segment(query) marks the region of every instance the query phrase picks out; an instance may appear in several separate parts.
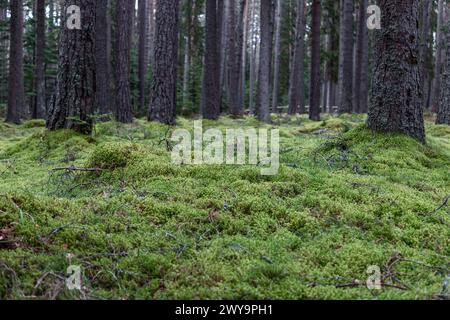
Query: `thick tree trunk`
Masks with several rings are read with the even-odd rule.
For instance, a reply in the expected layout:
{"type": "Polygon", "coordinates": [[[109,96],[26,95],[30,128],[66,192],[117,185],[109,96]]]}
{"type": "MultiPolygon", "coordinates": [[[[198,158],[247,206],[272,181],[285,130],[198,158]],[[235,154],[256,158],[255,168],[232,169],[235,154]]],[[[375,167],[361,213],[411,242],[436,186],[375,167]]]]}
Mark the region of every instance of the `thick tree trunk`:
{"type": "Polygon", "coordinates": [[[355,82],[353,97],[353,105],[355,113],[363,113],[367,111],[368,97],[368,31],[366,21],[367,10],[368,4],[368,0],[360,0],[359,6],[357,38],[356,50],[355,65],[355,82]]]}
{"type": "Polygon", "coordinates": [[[298,112],[303,113],[305,112],[305,94],[304,90],[305,86],[304,79],[304,72],[305,38],[305,0],[297,0],[297,11],[294,55],[290,76],[289,99],[289,107],[288,112],[291,116],[298,112]]]}
{"type": "Polygon", "coordinates": [[[320,39],[321,29],[320,31],[321,23],[321,5],[320,0],[313,0],[312,7],[312,19],[311,42],[311,73],[310,88],[310,99],[309,116],[311,120],[318,121],[320,120],[320,68],[321,67],[320,50],[321,43],[320,39]]]}
{"type": "Polygon", "coordinates": [[[153,72],[153,80],[149,120],[153,120],[170,125],[175,124],[176,118],[176,99],[177,81],[178,37],[178,24],[179,0],[165,0],[156,2],[156,19],[155,42],[153,72]]]}
{"type": "Polygon", "coordinates": [[[58,72],[55,103],[50,108],[47,123],[47,129],[54,130],[66,128],[73,129],[81,133],[90,134],[92,130],[92,115],[95,105],[95,50],[94,46],[95,38],[95,10],[96,0],[64,0],[62,8],[62,22],[59,43],[59,55],[58,72]],[[67,29],[66,22],[71,14],[66,12],[70,5],[76,5],[80,7],[82,20],[81,23],[81,30],[67,29]]]}
{"type": "Polygon", "coordinates": [[[21,119],[24,115],[24,89],[23,66],[23,5],[22,0],[11,0],[10,3],[11,14],[10,21],[10,43],[9,66],[8,99],[6,122],[15,123],[20,123],[21,119]]]}
{"type": "Polygon", "coordinates": [[[220,58],[219,54],[220,46],[219,35],[217,31],[218,27],[218,15],[217,0],[206,0],[205,50],[203,75],[202,102],[202,113],[204,118],[214,120],[218,119],[220,112],[220,58]]]}
{"type": "Polygon", "coordinates": [[[110,26],[108,23],[108,0],[97,0],[96,5],[96,20],[95,43],[96,78],[96,103],[98,112],[103,115],[111,112],[110,81],[110,62],[108,50],[109,45],[108,42],[109,41],[108,36],[110,26]]]}
{"type": "Polygon", "coordinates": [[[35,7],[36,16],[35,35],[35,60],[34,81],[35,99],[31,113],[32,119],[45,118],[46,114],[46,103],[45,80],[45,18],[46,20],[45,11],[45,0],[36,0],[35,7]]]}
{"type": "Polygon", "coordinates": [[[281,27],[282,11],[283,7],[282,0],[277,0],[275,20],[275,24],[274,55],[274,64],[273,81],[272,104],[272,112],[278,112],[278,103],[280,84],[280,57],[281,35],[281,27]]]}
{"type": "Polygon", "coordinates": [[[145,98],[146,80],[148,61],[147,45],[148,37],[147,33],[148,29],[148,18],[147,5],[148,0],[139,0],[138,7],[139,38],[138,61],[138,68],[139,90],[139,110],[141,111],[145,110],[145,98]]]}
{"type": "Polygon", "coordinates": [[[339,102],[339,113],[351,113],[353,110],[353,94],[352,96],[353,88],[353,0],[341,0],[341,13],[340,36],[339,61],[339,92],[338,96],[339,102]]]}
{"type": "Polygon", "coordinates": [[[116,17],[117,21],[116,42],[116,59],[115,94],[115,117],[118,122],[125,123],[129,123],[133,122],[133,115],[131,99],[130,78],[130,64],[132,40],[133,28],[133,18],[135,7],[133,2],[128,0],[116,0],[116,17]]]}
{"type": "Polygon", "coordinates": [[[371,129],[384,132],[402,132],[425,143],[425,134],[422,103],[422,89],[420,83],[420,69],[418,17],[418,9],[419,5],[417,0],[406,0],[402,1],[390,0],[380,0],[379,5],[383,14],[383,29],[375,31],[374,64],[374,75],[368,122],[367,126],[371,129]]]}

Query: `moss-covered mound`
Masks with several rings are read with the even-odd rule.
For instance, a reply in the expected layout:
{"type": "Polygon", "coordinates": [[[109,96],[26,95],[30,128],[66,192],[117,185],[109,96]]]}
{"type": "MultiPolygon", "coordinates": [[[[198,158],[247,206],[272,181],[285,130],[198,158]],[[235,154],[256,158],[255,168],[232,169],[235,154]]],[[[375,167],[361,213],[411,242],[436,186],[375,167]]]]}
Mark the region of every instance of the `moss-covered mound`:
{"type": "MultiPolygon", "coordinates": [[[[29,122],[18,127],[0,123],[0,298],[40,298],[199,299],[429,299],[449,296],[443,285],[450,271],[450,207],[445,205],[436,211],[450,192],[450,129],[427,123],[428,145],[424,146],[404,136],[376,134],[364,128],[364,118],[359,116],[327,117],[321,122],[312,122],[302,117],[276,119],[271,127],[280,129],[281,145],[281,166],[278,176],[261,176],[259,166],[173,165],[170,156],[172,128],[139,120],[126,126],[111,122],[98,124],[93,137],[85,137],[70,131],[46,132],[42,122],[29,122]],[[82,266],[83,290],[70,291],[63,285],[70,265],[82,266]],[[381,290],[369,290],[365,284],[370,266],[379,266],[383,285],[381,290]]],[[[265,126],[250,118],[238,119],[223,118],[216,122],[204,122],[204,128],[257,127],[265,126]]],[[[193,131],[193,121],[179,118],[178,127],[193,131]]]]}

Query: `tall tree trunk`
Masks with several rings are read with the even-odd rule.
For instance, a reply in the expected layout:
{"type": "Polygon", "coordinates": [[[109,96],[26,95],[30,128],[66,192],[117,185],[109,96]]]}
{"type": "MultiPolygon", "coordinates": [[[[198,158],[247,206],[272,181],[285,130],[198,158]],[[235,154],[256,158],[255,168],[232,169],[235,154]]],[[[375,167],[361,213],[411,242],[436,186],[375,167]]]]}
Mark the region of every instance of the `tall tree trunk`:
{"type": "Polygon", "coordinates": [[[241,0],[242,6],[241,14],[242,30],[242,49],[240,66],[241,68],[240,75],[239,103],[242,107],[242,113],[243,111],[246,100],[246,90],[247,68],[247,57],[248,53],[247,51],[248,45],[249,23],[249,12],[250,0],[241,0]]]}
{"type": "Polygon", "coordinates": [[[249,105],[250,113],[253,114],[255,113],[254,99],[255,97],[255,88],[257,68],[257,45],[255,25],[256,23],[256,0],[252,0],[252,5],[250,23],[250,68],[249,91],[249,105]]]}
{"type": "Polygon", "coordinates": [[[352,93],[353,89],[353,0],[341,0],[341,13],[340,36],[339,61],[339,92],[338,96],[339,102],[339,113],[351,113],[353,110],[353,102],[352,104],[353,97],[352,93]]]}
{"type": "Polygon", "coordinates": [[[36,0],[36,15],[35,38],[36,36],[35,45],[35,62],[34,79],[35,101],[31,115],[33,119],[45,118],[46,114],[46,102],[45,79],[45,32],[46,34],[45,25],[45,0],[36,0]]]}
{"type": "Polygon", "coordinates": [[[97,110],[103,115],[108,113],[111,111],[110,82],[110,59],[108,51],[109,44],[108,43],[109,40],[108,35],[110,26],[108,23],[108,0],[97,0],[96,5],[96,20],[95,43],[96,80],[96,98],[97,110]]]}
{"type": "Polygon", "coordinates": [[[401,1],[391,0],[379,0],[379,5],[383,14],[383,29],[375,31],[374,60],[374,79],[367,125],[370,129],[385,132],[402,132],[425,143],[425,134],[422,103],[422,89],[420,83],[419,45],[418,14],[419,5],[417,0],[405,0],[401,1]]]}
{"type": "Polygon", "coordinates": [[[421,85],[423,89],[423,100],[422,104],[425,109],[429,109],[429,89],[431,76],[430,75],[430,71],[432,63],[432,50],[431,48],[432,44],[431,29],[430,25],[431,25],[432,0],[422,0],[421,16],[421,44],[420,48],[421,62],[422,69],[421,72],[422,76],[421,81],[421,85]]]}
{"type": "Polygon", "coordinates": [[[368,0],[360,0],[359,4],[358,23],[355,65],[355,82],[353,101],[354,111],[357,113],[362,113],[367,111],[368,97],[368,31],[366,23],[366,19],[368,3],[368,0]]]}
{"type": "Polygon", "coordinates": [[[436,42],[436,54],[435,65],[433,86],[431,103],[432,111],[436,112],[438,108],[441,89],[441,81],[443,66],[443,59],[442,55],[444,46],[443,39],[444,14],[444,5],[443,0],[438,0],[438,17],[437,21],[436,42]]]}
{"type": "Polygon", "coordinates": [[[450,4],[447,4],[446,9],[446,25],[447,27],[445,31],[445,51],[446,49],[444,71],[442,77],[441,86],[442,84],[441,92],[441,96],[439,100],[439,108],[437,116],[436,124],[445,124],[450,125],[450,4]]]}
{"type": "Polygon", "coordinates": [[[204,118],[214,120],[218,119],[220,112],[220,65],[219,46],[220,42],[219,39],[220,35],[217,31],[218,27],[218,15],[217,0],[206,0],[205,50],[203,75],[202,102],[202,113],[204,118]]]}
{"type": "Polygon", "coordinates": [[[8,99],[6,122],[15,123],[20,123],[21,118],[24,116],[24,89],[23,66],[23,5],[22,0],[11,0],[10,3],[11,14],[10,21],[10,43],[9,66],[8,99]]]}
{"type": "Polygon", "coordinates": [[[148,0],[148,48],[149,64],[151,68],[153,64],[154,54],[154,45],[155,27],[156,29],[155,20],[155,4],[156,0],[148,0]]]}
{"type": "Polygon", "coordinates": [[[239,100],[240,80],[240,75],[241,67],[240,67],[242,51],[242,23],[237,22],[236,14],[237,4],[236,0],[229,0],[228,22],[227,45],[228,78],[228,91],[227,89],[228,102],[231,115],[236,116],[240,116],[243,114],[243,110],[239,100]]]}
{"type": "Polygon", "coordinates": [[[320,70],[321,65],[320,52],[321,40],[320,42],[321,24],[321,5],[320,0],[313,0],[312,7],[312,19],[311,42],[311,69],[310,92],[310,101],[309,116],[311,120],[318,121],[320,120],[320,70]]]}
{"type": "Polygon", "coordinates": [[[176,98],[177,82],[178,34],[179,0],[165,0],[156,2],[156,19],[155,40],[153,74],[153,80],[149,120],[153,120],[170,125],[175,124],[176,118],[176,98]]]}
{"type": "Polygon", "coordinates": [[[8,35],[7,28],[8,30],[7,23],[7,3],[0,2],[0,104],[7,103],[8,83],[8,35]]]}
{"type": "Polygon", "coordinates": [[[64,0],[62,8],[60,39],[59,40],[59,55],[58,72],[55,103],[50,108],[47,123],[47,129],[54,130],[66,128],[72,129],[85,134],[90,134],[92,130],[92,115],[95,105],[95,50],[94,46],[95,38],[95,12],[96,0],[64,0]],[[82,20],[81,23],[81,30],[73,30],[66,28],[66,22],[71,14],[66,12],[70,5],[76,5],[80,7],[82,20]]]}
{"type": "Polygon", "coordinates": [[[280,61],[281,31],[281,27],[282,11],[283,7],[282,0],[276,0],[277,5],[276,6],[275,24],[274,55],[274,64],[273,81],[272,104],[272,112],[278,112],[278,101],[280,85],[280,61]]]}
{"type": "Polygon", "coordinates": [[[260,26],[261,30],[260,41],[260,57],[259,70],[257,96],[258,115],[259,121],[270,122],[270,80],[272,56],[273,38],[273,25],[272,17],[274,9],[274,4],[272,0],[261,0],[260,17],[260,26]]]}
{"type": "Polygon", "coordinates": [[[229,8],[230,6],[228,1],[224,1],[218,0],[219,15],[218,18],[218,31],[220,35],[221,39],[220,54],[221,63],[220,76],[220,84],[221,106],[221,110],[222,108],[223,96],[227,94],[228,80],[227,55],[227,51],[228,31],[228,21],[229,8]]]}
{"type": "Polygon", "coordinates": [[[305,112],[305,94],[304,90],[305,86],[304,79],[304,72],[305,38],[305,0],[297,0],[297,10],[295,43],[293,63],[290,75],[289,100],[289,107],[288,112],[291,116],[298,112],[303,113],[305,112]]]}
{"type": "Polygon", "coordinates": [[[130,78],[130,66],[133,26],[135,6],[133,1],[125,0],[116,0],[116,17],[117,21],[116,42],[116,68],[116,74],[115,78],[116,84],[115,89],[116,93],[115,100],[115,117],[118,122],[125,123],[129,123],[133,122],[133,115],[131,99],[130,78]]]}
{"type": "Polygon", "coordinates": [[[145,109],[145,98],[146,80],[148,61],[147,45],[148,37],[147,31],[148,29],[148,16],[147,5],[148,0],[139,0],[138,6],[139,40],[139,48],[138,67],[139,89],[139,110],[142,111],[145,109]]]}

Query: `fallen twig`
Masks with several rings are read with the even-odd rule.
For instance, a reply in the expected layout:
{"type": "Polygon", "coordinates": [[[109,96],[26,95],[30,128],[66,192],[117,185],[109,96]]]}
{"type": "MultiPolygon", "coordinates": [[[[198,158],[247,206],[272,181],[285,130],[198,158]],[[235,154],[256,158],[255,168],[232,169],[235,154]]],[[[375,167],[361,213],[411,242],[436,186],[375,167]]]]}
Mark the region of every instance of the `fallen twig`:
{"type": "Polygon", "coordinates": [[[450,194],[446,196],[443,202],[438,208],[431,212],[427,213],[422,213],[422,215],[434,215],[438,212],[448,204],[450,200],[450,194]]]}
{"type": "Polygon", "coordinates": [[[79,168],[74,166],[70,166],[68,167],[63,167],[51,169],[50,172],[63,171],[71,171],[88,172],[101,172],[104,170],[100,168],[79,168]]]}

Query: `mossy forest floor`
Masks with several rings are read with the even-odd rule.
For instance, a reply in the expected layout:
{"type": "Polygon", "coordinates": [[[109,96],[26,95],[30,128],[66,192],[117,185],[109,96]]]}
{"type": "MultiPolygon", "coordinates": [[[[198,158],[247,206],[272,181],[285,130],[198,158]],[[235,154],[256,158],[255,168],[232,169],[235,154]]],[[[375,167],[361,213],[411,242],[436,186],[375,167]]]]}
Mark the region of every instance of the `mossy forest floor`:
{"type": "MultiPolygon", "coordinates": [[[[375,134],[364,128],[364,118],[357,116],[325,117],[323,122],[313,123],[304,118],[276,118],[273,126],[281,130],[281,167],[278,176],[261,176],[258,166],[176,166],[171,163],[167,140],[171,132],[164,126],[139,120],[127,126],[111,122],[98,124],[92,137],[82,136],[70,131],[46,132],[41,121],[31,121],[17,127],[0,122],[0,299],[328,299],[436,299],[450,296],[445,284],[450,274],[450,203],[439,208],[450,191],[450,127],[427,123],[428,143],[424,146],[404,136],[375,134]],[[83,291],[68,291],[64,282],[69,265],[82,266],[83,291]],[[380,266],[383,284],[382,290],[369,290],[365,285],[368,266],[380,266]],[[52,169],[71,166],[104,169],[96,173],[52,169]]],[[[232,127],[265,126],[250,118],[238,120],[223,118],[217,122],[204,122],[204,126],[232,127]]],[[[193,130],[193,120],[179,119],[178,126],[193,130]]]]}

